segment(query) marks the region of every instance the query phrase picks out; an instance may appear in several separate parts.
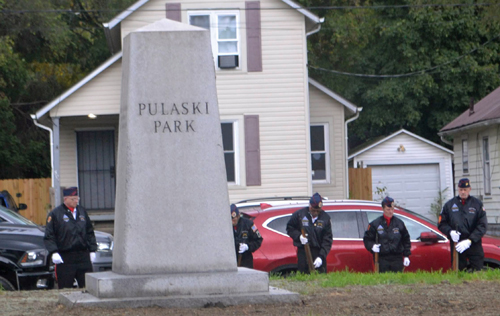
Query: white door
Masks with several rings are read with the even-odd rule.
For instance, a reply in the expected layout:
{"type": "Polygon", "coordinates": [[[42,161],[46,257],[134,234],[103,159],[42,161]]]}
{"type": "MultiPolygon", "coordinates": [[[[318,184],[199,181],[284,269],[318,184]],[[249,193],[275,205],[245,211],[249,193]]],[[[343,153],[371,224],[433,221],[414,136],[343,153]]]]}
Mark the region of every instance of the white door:
{"type": "Polygon", "coordinates": [[[440,191],[440,181],[439,164],[411,164],[413,165],[369,166],[372,170],[372,180],[373,200],[381,201],[381,195],[377,193],[377,189],[385,189],[384,195],[388,195],[395,199],[397,205],[401,206],[431,219],[436,220],[435,216],[430,214],[430,207],[437,197],[440,191]]]}

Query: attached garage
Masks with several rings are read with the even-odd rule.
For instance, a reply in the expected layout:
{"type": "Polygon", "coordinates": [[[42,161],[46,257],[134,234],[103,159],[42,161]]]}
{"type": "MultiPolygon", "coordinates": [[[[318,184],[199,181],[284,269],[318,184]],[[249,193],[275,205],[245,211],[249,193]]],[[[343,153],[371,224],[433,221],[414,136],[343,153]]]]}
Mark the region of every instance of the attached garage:
{"type": "Polygon", "coordinates": [[[388,195],[395,199],[396,204],[434,220],[437,219],[431,213],[431,204],[435,202],[441,192],[446,200],[451,198],[454,193],[452,170],[452,151],[420,137],[405,130],[401,130],[372,144],[368,144],[348,157],[354,168],[372,168],[372,187],[373,199],[378,201],[388,195]]]}

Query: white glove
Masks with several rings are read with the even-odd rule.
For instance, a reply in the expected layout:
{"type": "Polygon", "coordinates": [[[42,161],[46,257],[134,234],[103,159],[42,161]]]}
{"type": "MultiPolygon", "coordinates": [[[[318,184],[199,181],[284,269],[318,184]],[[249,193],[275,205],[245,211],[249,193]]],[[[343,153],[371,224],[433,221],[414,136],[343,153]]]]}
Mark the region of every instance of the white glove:
{"type": "Polygon", "coordinates": [[[59,264],[64,263],[61,257],[58,253],[53,253],[52,256],[52,262],[55,264],[59,264]]]}
{"type": "Polygon", "coordinates": [[[378,244],[374,244],[372,248],[372,251],[375,253],[379,253],[380,251],[380,246],[382,245],[378,244]]]}
{"type": "Polygon", "coordinates": [[[403,263],[405,267],[408,267],[410,265],[410,261],[408,257],[404,257],[404,259],[403,263]]]}
{"type": "Polygon", "coordinates": [[[91,263],[95,263],[94,262],[96,258],[96,253],[94,252],[90,252],[90,259],[91,263]]]}
{"type": "Polygon", "coordinates": [[[458,243],[455,248],[459,253],[463,253],[466,250],[471,246],[471,240],[467,239],[468,240],[464,240],[458,243]]]}
{"type": "Polygon", "coordinates": [[[455,230],[451,230],[450,234],[451,238],[453,241],[454,242],[458,242],[460,238],[461,233],[455,230]]]}
{"type": "Polygon", "coordinates": [[[319,257],[317,257],[314,262],[315,269],[316,268],[317,268],[321,267],[322,263],[322,259],[319,257]]]}
{"type": "Polygon", "coordinates": [[[249,249],[248,245],[244,243],[240,243],[239,252],[240,254],[245,252],[249,249]]]}
{"type": "Polygon", "coordinates": [[[303,245],[306,245],[304,244],[308,243],[308,239],[307,238],[302,236],[301,234],[300,236],[300,240],[303,245]]]}

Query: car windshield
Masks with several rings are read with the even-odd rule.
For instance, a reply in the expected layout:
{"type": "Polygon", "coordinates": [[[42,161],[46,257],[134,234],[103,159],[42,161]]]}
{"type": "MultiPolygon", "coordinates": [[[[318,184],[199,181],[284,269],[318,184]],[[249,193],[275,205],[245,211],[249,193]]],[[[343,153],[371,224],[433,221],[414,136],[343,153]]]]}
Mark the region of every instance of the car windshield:
{"type": "Polygon", "coordinates": [[[0,217],[4,219],[6,221],[11,223],[24,225],[37,226],[37,224],[36,224],[17,213],[11,210],[4,207],[0,206],[0,217]]]}

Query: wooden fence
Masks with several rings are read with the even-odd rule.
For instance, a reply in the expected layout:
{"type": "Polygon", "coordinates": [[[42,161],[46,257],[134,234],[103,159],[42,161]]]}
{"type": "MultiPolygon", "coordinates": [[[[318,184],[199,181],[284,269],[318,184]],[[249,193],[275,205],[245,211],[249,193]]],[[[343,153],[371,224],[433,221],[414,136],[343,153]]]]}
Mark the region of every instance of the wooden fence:
{"type": "Polygon", "coordinates": [[[349,168],[349,198],[351,199],[372,200],[372,172],[371,168],[349,168]]]}
{"type": "Polygon", "coordinates": [[[0,180],[0,191],[7,190],[13,197],[17,204],[22,203],[27,204],[27,209],[20,211],[20,214],[34,222],[40,225],[45,225],[47,213],[51,209],[50,200],[51,178],[43,178],[41,179],[16,179],[0,180]],[[19,192],[21,197],[15,197],[19,192]]]}

